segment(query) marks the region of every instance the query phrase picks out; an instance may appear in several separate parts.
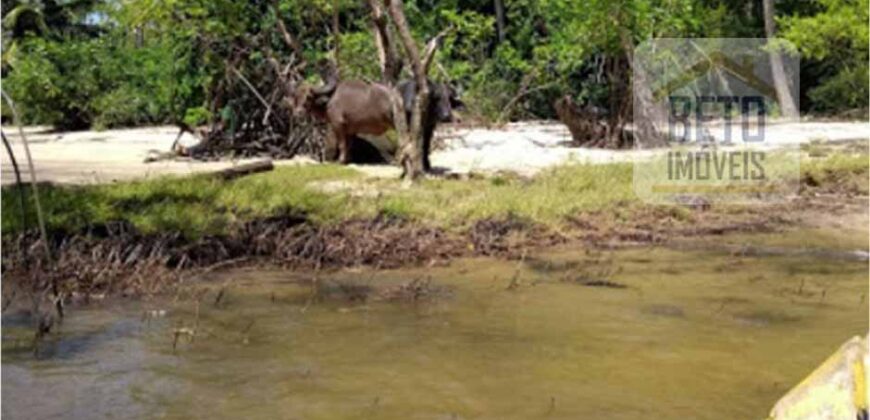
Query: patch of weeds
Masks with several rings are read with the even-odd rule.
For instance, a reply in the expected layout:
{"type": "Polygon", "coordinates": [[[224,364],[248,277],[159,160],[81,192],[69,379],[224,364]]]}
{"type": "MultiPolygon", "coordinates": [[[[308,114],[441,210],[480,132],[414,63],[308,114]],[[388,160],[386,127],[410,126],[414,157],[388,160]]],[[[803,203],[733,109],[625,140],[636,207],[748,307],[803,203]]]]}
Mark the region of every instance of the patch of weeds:
{"type": "Polygon", "coordinates": [[[380,214],[389,218],[393,218],[402,220],[407,219],[412,215],[412,207],[408,201],[394,198],[386,198],[381,204],[378,210],[380,214]]]}

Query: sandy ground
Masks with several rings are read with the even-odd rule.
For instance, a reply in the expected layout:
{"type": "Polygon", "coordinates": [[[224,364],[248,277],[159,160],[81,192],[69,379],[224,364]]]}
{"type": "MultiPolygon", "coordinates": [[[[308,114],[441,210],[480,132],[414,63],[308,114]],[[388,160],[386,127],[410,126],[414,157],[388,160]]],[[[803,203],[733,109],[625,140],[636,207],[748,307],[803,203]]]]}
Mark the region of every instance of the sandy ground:
{"type": "MultiPolygon", "coordinates": [[[[150,153],[168,151],[178,132],[175,127],[151,127],[102,131],[52,132],[42,127],[29,127],[25,130],[40,181],[83,184],[111,182],[172,174],[179,175],[213,171],[248,162],[248,160],[205,162],[185,160],[144,162],[150,153]]],[[[530,175],[550,166],[573,161],[578,162],[602,163],[637,159],[650,151],[625,150],[621,151],[568,147],[569,134],[562,124],[554,122],[526,122],[510,124],[498,129],[442,127],[436,135],[444,140],[445,147],[432,153],[431,160],[434,166],[453,173],[509,171],[530,175]]],[[[784,147],[812,141],[830,141],[860,139],[870,139],[870,124],[863,122],[806,122],[800,123],[769,125],[767,131],[770,145],[784,147]]],[[[25,156],[20,137],[14,127],[4,127],[22,170],[26,169],[25,156]]],[[[371,176],[384,177],[398,176],[400,172],[396,167],[366,165],[355,167],[371,176]]],[[[14,182],[14,174],[6,151],[0,153],[2,165],[0,180],[5,184],[14,182]]],[[[314,163],[308,158],[298,158],[287,161],[276,161],[277,165],[314,163]]],[[[180,141],[188,146],[196,141],[186,133],[180,141]]]]}
{"type": "MultiPolygon", "coordinates": [[[[483,172],[507,170],[529,175],[548,167],[570,161],[589,163],[604,163],[635,160],[656,152],[648,150],[612,150],[570,147],[566,144],[570,139],[570,135],[564,125],[556,122],[511,123],[501,129],[444,130],[439,133],[446,138],[446,148],[431,155],[432,164],[456,172],[478,171],[483,172]]],[[[766,127],[765,145],[772,148],[783,147],[796,147],[800,144],[815,141],[825,142],[860,139],[870,140],[870,124],[863,122],[802,122],[770,125],[766,127]]],[[[725,132],[715,129],[707,133],[721,142],[725,132]]],[[[731,135],[733,142],[742,142],[740,131],[731,135]]]]}
{"type": "MultiPolygon", "coordinates": [[[[122,130],[66,132],[54,133],[39,127],[28,127],[25,131],[36,168],[38,180],[65,183],[100,183],[139,178],[145,178],[165,174],[184,174],[214,170],[225,167],[228,163],[183,162],[167,161],[146,164],[144,161],[150,150],[168,151],[179,130],[172,127],[153,127],[122,130]]],[[[17,130],[12,127],[3,127],[9,139],[24,178],[29,180],[23,146],[17,130]]],[[[14,182],[14,173],[6,150],[2,154],[2,180],[4,184],[14,182]]],[[[184,142],[194,141],[188,134],[184,142]]]]}

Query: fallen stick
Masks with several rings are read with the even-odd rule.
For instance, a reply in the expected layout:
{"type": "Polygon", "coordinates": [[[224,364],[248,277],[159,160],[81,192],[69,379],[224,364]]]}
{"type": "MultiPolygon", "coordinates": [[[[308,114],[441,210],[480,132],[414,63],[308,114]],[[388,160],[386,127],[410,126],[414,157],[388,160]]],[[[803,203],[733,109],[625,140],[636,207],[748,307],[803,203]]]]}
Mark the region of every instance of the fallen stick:
{"type": "Polygon", "coordinates": [[[256,161],[249,163],[243,164],[229,168],[224,169],[217,172],[215,174],[225,180],[228,180],[254,173],[270,171],[275,168],[271,159],[267,159],[265,160],[256,161]]]}

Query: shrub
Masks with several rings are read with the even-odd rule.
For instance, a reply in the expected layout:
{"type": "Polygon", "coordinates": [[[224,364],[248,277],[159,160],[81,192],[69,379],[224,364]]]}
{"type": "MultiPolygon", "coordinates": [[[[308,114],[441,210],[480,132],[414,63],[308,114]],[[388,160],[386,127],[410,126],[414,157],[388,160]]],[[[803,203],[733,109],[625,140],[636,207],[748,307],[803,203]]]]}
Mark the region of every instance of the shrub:
{"type": "Polygon", "coordinates": [[[96,61],[93,56],[96,52],[91,44],[87,42],[68,41],[60,43],[37,38],[28,39],[19,51],[9,75],[4,81],[4,86],[9,92],[19,109],[20,116],[25,123],[51,124],[63,128],[83,128],[88,126],[92,119],[89,102],[100,90],[96,77],[96,61]]]}
{"type": "Polygon", "coordinates": [[[814,111],[829,112],[860,109],[867,111],[868,106],[868,96],[870,92],[868,88],[868,81],[870,77],[866,63],[850,68],[845,68],[833,76],[822,81],[821,85],[809,91],[808,95],[814,106],[814,111]]]}
{"type": "Polygon", "coordinates": [[[118,47],[103,39],[74,40],[66,39],[59,42],[40,38],[30,38],[23,43],[4,82],[4,86],[18,106],[24,123],[53,125],[61,129],[79,129],[93,126],[100,128],[162,122],[168,118],[173,89],[169,52],[160,45],[139,49],[118,47]]]}

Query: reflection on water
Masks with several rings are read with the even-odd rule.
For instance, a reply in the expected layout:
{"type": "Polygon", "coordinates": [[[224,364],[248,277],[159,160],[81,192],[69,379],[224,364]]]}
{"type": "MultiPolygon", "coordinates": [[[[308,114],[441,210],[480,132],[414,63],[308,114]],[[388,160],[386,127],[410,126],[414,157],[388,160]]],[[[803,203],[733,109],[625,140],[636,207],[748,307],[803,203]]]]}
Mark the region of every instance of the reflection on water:
{"type": "MultiPolygon", "coordinates": [[[[313,274],[272,271],[240,271],[223,274],[209,283],[198,307],[187,299],[74,310],[62,327],[62,334],[46,342],[35,360],[29,347],[26,319],[4,314],[2,414],[14,418],[424,418],[695,418],[763,418],[776,400],[848,337],[867,332],[866,263],[800,253],[737,254],[726,249],[682,246],[678,249],[648,248],[601,252],[572,249],[549,250],[521,261],[463,260],[446,267],[382,272],[360,271],[320,275],[312,286],[313,274]],[[173,351],[174,331],[194,330],[194,336],[181,335],[173,351]]],[[[758,244],[777,244],[775,237],[755,237],[758,244]]],[[[792,237],[779,246],[794,246],[792,237]]]]}

